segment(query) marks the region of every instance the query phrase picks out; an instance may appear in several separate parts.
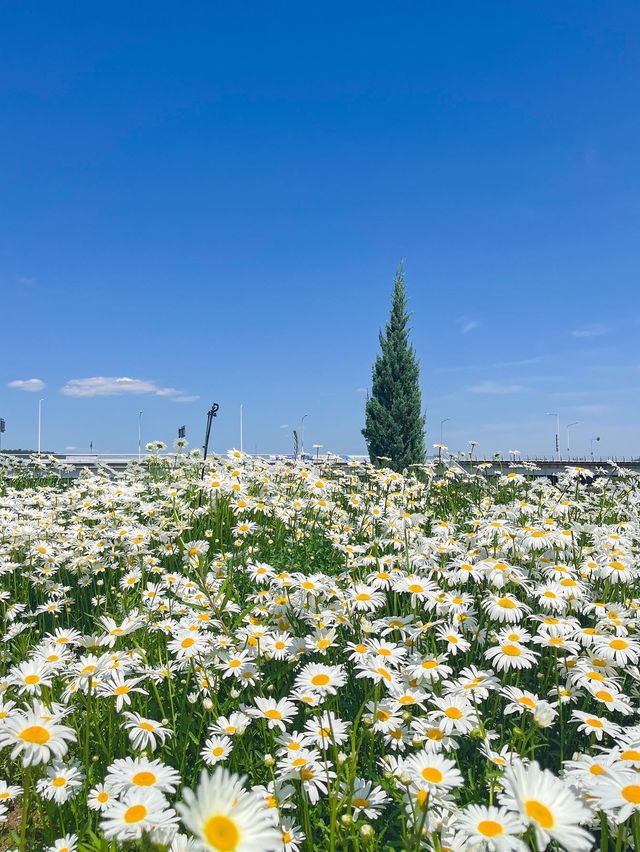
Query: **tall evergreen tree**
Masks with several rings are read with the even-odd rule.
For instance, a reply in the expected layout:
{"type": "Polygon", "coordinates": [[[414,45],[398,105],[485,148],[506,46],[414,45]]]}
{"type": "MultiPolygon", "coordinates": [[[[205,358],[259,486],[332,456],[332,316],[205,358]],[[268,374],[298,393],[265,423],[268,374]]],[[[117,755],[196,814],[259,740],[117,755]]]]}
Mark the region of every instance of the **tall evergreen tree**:
{"type": "Polygon", "coordinates": [[[396,274],[390,317],[384,332],[379,335],[381,351],[376,359],[372,372],[372,390],[366,404],[366,424],[362,432],[366,441],[371,461],[401,471],[410,465],[423,463],[425,459],[424,429],[425,419],[421,412],[421,395],[419,383],[419,364],[409,337],[407,304],[402,265],[396,274]],[[380,456],[391,460],[379,462],[380,456]]]}

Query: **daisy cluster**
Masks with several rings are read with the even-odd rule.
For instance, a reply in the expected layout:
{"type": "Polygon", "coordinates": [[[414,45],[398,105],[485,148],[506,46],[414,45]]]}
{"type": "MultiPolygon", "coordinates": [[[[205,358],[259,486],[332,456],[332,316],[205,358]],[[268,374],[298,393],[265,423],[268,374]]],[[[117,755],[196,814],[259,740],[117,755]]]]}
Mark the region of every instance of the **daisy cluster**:
{"type": "Polygon", "coordinates": [[[9,839],[5,848],[67,852],[109,848],[267,852],[271,850],[511,850],[640,848],[640,620],[640,479],[627,472],[597,479],[591,471],[570,467],[555,485],[507,468],[467,474],[443,458],[408,475],[355,463],[344,467],[252,459],[237,451],[203,462],[197,452],[160,456],[154,443],[149,457],[116,477],[106,470],[73,478],[41,459],[32,466],[5,462],[0,475],[0,828],[9,839]]]}

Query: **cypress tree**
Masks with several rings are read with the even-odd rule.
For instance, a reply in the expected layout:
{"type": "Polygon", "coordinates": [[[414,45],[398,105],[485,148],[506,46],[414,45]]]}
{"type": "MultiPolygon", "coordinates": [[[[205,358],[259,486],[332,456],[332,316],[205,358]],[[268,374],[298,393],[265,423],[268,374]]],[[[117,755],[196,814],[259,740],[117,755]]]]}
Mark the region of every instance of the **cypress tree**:
{"type": "Polygon", "coordinates": [[[424,463],[425,459],[424,431],[425,419],[421,412],[421,395],[419,383],[419,364],[409,338],[407,303],[402,265],[396,274],[390,318],[384,331],[379,334],[381,352],[377,357],[372,370],[372,390],[366,404],[366,424],[362,432],[366,441],[371,461],[377,465],[389,466],[397,471],[402,471],[410,465],[424,463]],[[380,461],[380,456],[390,460],[380,461]]]}

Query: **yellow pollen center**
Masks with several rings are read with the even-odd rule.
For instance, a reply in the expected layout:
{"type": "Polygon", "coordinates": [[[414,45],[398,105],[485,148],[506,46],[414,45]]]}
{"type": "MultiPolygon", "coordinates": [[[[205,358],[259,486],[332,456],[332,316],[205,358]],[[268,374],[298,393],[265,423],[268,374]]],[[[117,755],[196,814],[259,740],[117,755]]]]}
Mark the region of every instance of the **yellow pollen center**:
{"type": "Polygon", "coordinates": [[[532,820],[540,825],[544,829],[549,829],[553,827],[555,822],[552,812],[542,803],[533,799],[525,801],[525,809],[526,813],[532,820]]]}
{"type": "Polygon", "coordinates": [[[629,802],[633,804],[640,804],[640,785],[627,785],[621,789],[621,794],[624,799],[629,802]]]}
{"type": "Polygon", "coordinates": [[[481,835],[488,837],[495,837],[504,833],[503,825],[493,820],[484,820],[479,822],[476,828],[481,835]]]}
{"type": "Polygon", "coordinates": [[[207,820],[203,828],[204,834],[209,844],[216,850],[220,850],[220,852],[230,852],[236,848],[240,839],[240,833],[234,821],[228,817],[223,815],[216,815],[207,820]]]}
{"type": "Polygon", "coordinates": [[[19,735],[19,738],[26,742],[39,745],[42,745],[48,742],[50,738],[50,733],[45,727],[37,725],[26,727],[19,735]]]}
{"type": "Polygon", "coordinates": [[[444,712],[447,717],[451,719],[459,719],[463,717],[463,713],[459,708],[455,707],[448,707],[444,712]]]}
{"type": "Polygon", "coordinates": [[[279,720],[283,717],[279,710],[271,708],[266,711],[265,714],[266,717],[273,720],[279,720]]]}
{"type": "Polygon", "coordinates": [[[156,783],[157,779],[154,773],[146,771],[142,771],[135,774],[132,778],[132,783],[137,786],[146,787],[152,786],[156,783]]]}
{"type": "Polygon", "coordinates": [[[426,767],[421,771],[421,775],[424,780],[430,783],[437,784],[441,783],[443,781],[444,777],[443,773],[438,769],[434,767],[426,767]]]}
{"type": "Polygon", "coordinates": [[[129,824],[137,823],[141,821],[146,817],[148,812],[146,807],[140,803],[127,808],[123,816],[125,822],[129,824]]]}
{"type": "Polygon", "coordinates": [[[311,681],[312,685],[317,686],[326,686],[330,682],[330,678],[327,674],[322,673],[312,676],[311,681]]]}

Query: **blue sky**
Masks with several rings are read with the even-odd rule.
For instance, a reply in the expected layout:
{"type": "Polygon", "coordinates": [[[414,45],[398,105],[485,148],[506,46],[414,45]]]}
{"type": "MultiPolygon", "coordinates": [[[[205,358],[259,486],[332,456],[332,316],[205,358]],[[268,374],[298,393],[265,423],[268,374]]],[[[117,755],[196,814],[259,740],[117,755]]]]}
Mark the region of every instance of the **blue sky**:
{"type": "Polygon", "coordinates": [[[143,438],[171,440],[182,423],[193,445],[201,444],[206,410],[214,399],[221,405],[213,443],[219,451],[238,444],[238,406],[245,405],[245,449],[262,452],[288,450],[291,431],[306,413],[305,440],[339,452],[362,453],[363,405],[380,326],[386,321],[395,267],[405,257],[415,347],[421,361],[429,443],[437,442],[443,417],[446,443],[455,450],[476,439],[482,452],[552,453],[557,411],[563,427],[572,420],[572,450],[585,453],[597,434],[603,454],[637,454],[640,405],[639,171],[640,7],[632,2],[356,3],[141,3],[4,3],[0,33],[0,339],[0,414],[8,423],[3,446],[35,447],[38,398],[43,398],[43,443],[46,448],[134,452],[139,411],[143,410],[143,438]]]}

